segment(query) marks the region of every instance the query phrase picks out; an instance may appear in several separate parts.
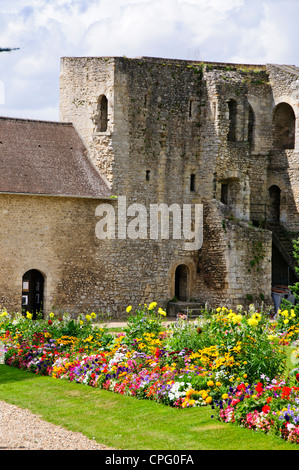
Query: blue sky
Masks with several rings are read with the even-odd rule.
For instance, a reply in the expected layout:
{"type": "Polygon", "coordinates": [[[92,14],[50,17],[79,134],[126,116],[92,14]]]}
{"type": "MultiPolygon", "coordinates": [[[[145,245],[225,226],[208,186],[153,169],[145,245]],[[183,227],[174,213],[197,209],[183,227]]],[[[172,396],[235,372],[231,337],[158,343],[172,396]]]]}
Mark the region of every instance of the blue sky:
{"type": "Polygon", "coordinates": [[[131,57],[148,56],[209,61],[249,63],[279,63],[299,65],[298,38],[299,0],[50,0],[0,0],[0,47],[21,47],[17,51],[0,54],[0,115],[5,116],[51,120],[59,120],[59,79],[60,57],[67,56],[124,56],[131,57]],[[1,100],[1,92],[4,88],[4,99],[1,100]]]}

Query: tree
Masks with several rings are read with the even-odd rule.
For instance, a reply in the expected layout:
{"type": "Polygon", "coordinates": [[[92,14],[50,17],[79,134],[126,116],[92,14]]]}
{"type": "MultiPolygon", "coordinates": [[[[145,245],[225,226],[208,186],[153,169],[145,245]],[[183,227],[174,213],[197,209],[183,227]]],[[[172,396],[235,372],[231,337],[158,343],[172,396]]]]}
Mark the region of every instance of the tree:
{"type": "Polygon", "coordinates": [[[0,48],[0,52],[9,52],[13,50],[17,50],[21,48],[0,48]]]}

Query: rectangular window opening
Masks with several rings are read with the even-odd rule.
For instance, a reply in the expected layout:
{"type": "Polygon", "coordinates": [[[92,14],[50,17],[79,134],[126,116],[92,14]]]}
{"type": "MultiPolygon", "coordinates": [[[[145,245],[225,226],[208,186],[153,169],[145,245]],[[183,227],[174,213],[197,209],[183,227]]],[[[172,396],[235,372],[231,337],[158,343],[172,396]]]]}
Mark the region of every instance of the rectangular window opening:
{"type": "Polygon", "coordinates": [[[195,174],[191,174],[190,179],[190,190],[191,192],[195,192],[195,174]]]}

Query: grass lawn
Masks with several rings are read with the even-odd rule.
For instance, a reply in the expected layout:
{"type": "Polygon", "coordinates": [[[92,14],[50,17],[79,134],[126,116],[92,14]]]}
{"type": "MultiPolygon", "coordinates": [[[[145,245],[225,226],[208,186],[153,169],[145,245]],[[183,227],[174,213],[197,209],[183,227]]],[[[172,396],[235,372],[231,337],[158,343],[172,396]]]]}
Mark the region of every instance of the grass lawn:
{"type": "Polygon", "coordinates": [[[145,400],[140,400],[87,386],[47,377],[41,376],[0,364],[0,399],[12,404],[28,409],[45,420],[73,431],[80,432],[102,444],[122,450],[299,450],[298,445],[285,442],[280,438],[249,430],[229,424],[222,423],[211,418],[213,410],[209,407],[182,409],[174,409],[161,404],[145,400]]]}

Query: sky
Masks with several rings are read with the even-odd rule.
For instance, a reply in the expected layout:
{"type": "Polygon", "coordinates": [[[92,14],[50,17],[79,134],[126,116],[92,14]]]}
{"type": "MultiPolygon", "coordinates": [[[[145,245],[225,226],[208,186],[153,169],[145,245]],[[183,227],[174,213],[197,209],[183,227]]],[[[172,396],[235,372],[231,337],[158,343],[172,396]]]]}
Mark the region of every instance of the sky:
{"type": "Polygon", "coordinates": [[[59,84],[60,58],[67,56],[117,56],[136,57],[145,56],[202,61],[211,61],[256,64],[273,63],[299,65],[298,38],[299,0],[0,0],[0,47],[20,48],[13,51],[0,53],[0,116],[57,121],[59,117],[59,84]]]}

